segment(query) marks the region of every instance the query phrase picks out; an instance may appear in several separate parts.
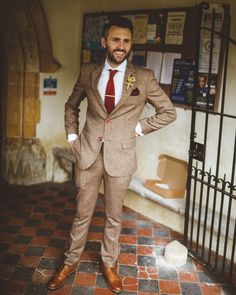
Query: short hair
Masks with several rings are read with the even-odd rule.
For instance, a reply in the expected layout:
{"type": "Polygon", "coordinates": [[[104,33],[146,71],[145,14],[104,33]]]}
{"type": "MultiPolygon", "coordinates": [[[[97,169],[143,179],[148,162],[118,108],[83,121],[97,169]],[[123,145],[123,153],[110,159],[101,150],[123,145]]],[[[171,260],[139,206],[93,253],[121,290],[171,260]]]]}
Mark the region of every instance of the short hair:
{"type": "Polygon", "coordinates": [[[103,27],[102,33],[102,37],[107,38],[109,31],[112,26],[116,26],[118,27],[125,28],[129,29],[132,35],[133,35],[133,25],[131,21],[127,18],[119,16],[114,16],[110,18],[105,22],[105,23],[103,27]]]}

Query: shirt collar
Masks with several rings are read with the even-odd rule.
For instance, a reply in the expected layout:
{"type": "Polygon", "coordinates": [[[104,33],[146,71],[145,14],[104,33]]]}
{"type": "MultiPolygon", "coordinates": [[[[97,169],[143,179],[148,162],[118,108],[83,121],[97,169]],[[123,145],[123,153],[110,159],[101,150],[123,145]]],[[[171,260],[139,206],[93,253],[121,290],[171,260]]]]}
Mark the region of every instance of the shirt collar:
{"type": "MultiPolygon", "coordinates": [[[[115,68],[117,70],[120,72],[125,72],[127,64],[127,59],[125,59],[119,66],[115,68]]],[[[111,69],[114,70],[114,68],[111,67],[108,62],[107,59],[105,61],[104,70],[108,70],[107,71],[111,69]]]]}

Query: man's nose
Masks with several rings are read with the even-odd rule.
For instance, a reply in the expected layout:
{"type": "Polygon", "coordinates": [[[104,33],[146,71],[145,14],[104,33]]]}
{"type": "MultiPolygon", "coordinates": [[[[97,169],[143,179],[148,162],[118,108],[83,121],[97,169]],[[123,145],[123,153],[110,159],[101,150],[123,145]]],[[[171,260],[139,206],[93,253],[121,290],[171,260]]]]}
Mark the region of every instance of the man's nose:
{"type": "Polygon", "coordinates": [[[119,49],[123,49],[124,47],[124,42],[123,41],[119,41],[118,46],[119,49]]]}

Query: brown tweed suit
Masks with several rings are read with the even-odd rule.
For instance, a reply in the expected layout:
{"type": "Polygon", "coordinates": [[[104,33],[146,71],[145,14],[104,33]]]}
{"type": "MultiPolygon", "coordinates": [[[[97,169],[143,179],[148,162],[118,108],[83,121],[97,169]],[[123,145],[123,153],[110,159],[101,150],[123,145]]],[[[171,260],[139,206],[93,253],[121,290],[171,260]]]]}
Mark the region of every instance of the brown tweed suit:
{"type": "Polygon", "coordinates": [[[103,65],[97,65],[91,64],[82,66],[81,72],[72,93],[65,106],[65,126],[67,135],[73,133],[78,134],[78,127],[79,105],[83,99],[87,98],[88,104],[85,125],[78,139],[74,142],[73,147],[77,160],[78,173],[76,182],[79,189],[77,212],[72,226],[69,249],[65,253],[66,258],[65,264],[72,265],[78,261],[84,247],[89,226],[94,210],[98,191],[101,180],[104,179],[105,187],[105,209],[106,219],[101,254],[104,264],[108,267],[114,266],[119,254],[118,242],[121,228],[121,223],[123,196],[129,184],[131,177],[137,166],[136,157],[136,139],[135,128],[138,122],[140,123],[143,133],[147,134],[163,127],[175,120],[176,116],[175,109],[167,96],[159,86],[151,70],[138,67],[128,63],[126,69],[124,83],[132,72],[136,80],[132,88],[124,84],[122,97],[120,101],[109,116],[97,88],[103,65]],[[155,115],[140,120],[140,116],[147,101],[156,109],[155,115]]]}

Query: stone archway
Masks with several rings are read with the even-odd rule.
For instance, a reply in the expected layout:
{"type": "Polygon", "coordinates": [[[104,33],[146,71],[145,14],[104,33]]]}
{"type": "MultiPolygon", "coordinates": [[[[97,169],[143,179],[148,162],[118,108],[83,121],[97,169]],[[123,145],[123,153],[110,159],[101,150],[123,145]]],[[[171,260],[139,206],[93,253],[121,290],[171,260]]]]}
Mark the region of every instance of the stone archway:
{"type": "Polygon", "coordinates": [[[39,73],[44,72],[48,73],[55,72],[61,65],[53,60],[51,41],[44,12],[41,4],[39,0],[0,0],[0,47],[1,59],[3,66],[0,70],[4,81],[3,85],[1,106],[4,117],[1,121],[2,125],[1,131],[2,135],[2,147],[3,163],[2,173],[4,180],[12,184],[28,184],[45,181],[45,176],[46,156],[39,139],[36,138],[36,126],[40,119],[39,80],[39,73]]]}

